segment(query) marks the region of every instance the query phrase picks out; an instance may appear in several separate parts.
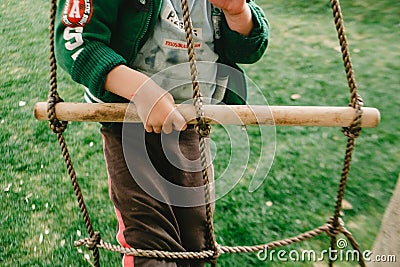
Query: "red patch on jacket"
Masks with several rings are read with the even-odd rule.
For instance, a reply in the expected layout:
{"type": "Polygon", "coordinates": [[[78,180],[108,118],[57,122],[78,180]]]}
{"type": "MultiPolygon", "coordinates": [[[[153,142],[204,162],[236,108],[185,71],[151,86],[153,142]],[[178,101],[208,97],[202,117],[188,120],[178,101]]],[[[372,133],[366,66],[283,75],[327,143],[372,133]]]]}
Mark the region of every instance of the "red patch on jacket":
{"type": "Polygon", "coordinates": [[[93,10],[92,4],[92,0],[67,0],[65,4],[65,5],[62,17],[62,22],[65,26],[70,27],[82,27],[88,24],[91,18],[93,10]]]}

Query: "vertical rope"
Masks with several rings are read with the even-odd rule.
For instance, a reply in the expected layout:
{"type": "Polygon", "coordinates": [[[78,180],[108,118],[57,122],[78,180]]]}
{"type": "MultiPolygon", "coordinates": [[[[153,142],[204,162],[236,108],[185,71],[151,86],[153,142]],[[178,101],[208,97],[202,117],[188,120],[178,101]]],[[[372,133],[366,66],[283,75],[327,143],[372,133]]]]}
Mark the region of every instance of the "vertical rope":
{"type": "Polygon", "coordinates": [[[88,245],[87,247],[93,251],[94,263],[95,266],[98,267],[100,266],[99,259],[100,257],[99,250],[96,245],[100,240],[100,234],[94,231],[84,198],[82,193],[78,182],[76,173],[72,163],[72,160],[69,153],[65,139],[62,133],[57,133],[57,137],[62,153],[67,169],[69,175],[72,183],[73,189],[77,199],[78,205],[80,209],[87,231],[89,235],[94,241],[92,241],[92,245],[88,245]]]}
{"type": "Polygon", "coordinates": [[[337,243],[337,239],[336,235],[332,235],[331,238],[330,246],[331,250],[329,255],[329,267],[333,267],[334,266],[334,262],[333,259],[336,258],[337,253],[336,248],[337,243]]]}
{"type": "Polygon", "coordinates": [[[344,133],[348,138],[344,161],[338,193],[333,224],[338,227],[338,218],[340,217],[341,205],[344,195],[349,172],[350,170],[350,166],[356,138],[360,135],[361,127],[360,128],[362,113],[361,109],[363,103],[361,97],[359,96],[357,87],[354,76],[354,73],[350,57],[350,53],[348,47],[347,38],[345,32],[344,23],[339,1],[337,0],[331,0],[331,4],[335,23],[341,48],[343,61],[350,90],[350,106],[354,108],[356,112],[356,116],[351,126],[343,129],[344,133]]]}
{"type": "Polygon", "coordinates": [[[50,129],[51,128],[55,133],[60,132],[64,132],[67,127],[68,122],[61,122],[57,120],[56,115],[55,108],[55,104],[63,101],[59,96],[57,89],[57,67],[55,55],[54,37],[55,25],[55,19],[57,7],[55,0],[51,0],[50,21],[49,29],[50,33],[50,54],[49,58],[50,62],[50,86],[48,96],[48,104],[47,109],[50,129]]]}
{"type": "Polygon", "coordinates": [[[356,250],[358,253],[358,262],[361,267],[366,267],[366,263],[365,262],[360,248],[359,245],[354,238],[350,232],[345,229],[343,229],[343,233],[350,242],[354,250],[356,250]]]}
{"type": "Polygon", "coordinates": [[[60,122],[56,117],[55,105],[58,103],[63,101],[59,96],[57,89],[57,67],[55,55],[55,44],[54,40],[55,30],[55,20],[57,8],[56,0],[51,0],[50,23],[49,29],[50,31],[50,87],[48,97],[48,116],[50,128],[56,133],[57,137],[62,153],[73,187],[86,228],[89,235],[96,242],[92,242],[92,245],[88,246],[93,251],[94,261],[94,265],[98,267],[100,266],[99,257],[99,250],[96,245],[100,242],[100,234],[94,231],[88,212],[76,175],[72,162],[63,133],[66,130],[68,122],[60,122]]]}
{"type": "Polygon", "coordinates": [[[342,57],[344,64],[348,85],[350,89],[350,106],[356,109],[357,101],[362,101],[358,94],[358,90],[354,75],[353,67],[351,61],[350,53],[348,47],[348,43],[346,35],[345,30],[341,8],[339,0],[331,0],[331,6],[333,11],[334,19],[335,24],[339,39],[342,53],[342,57]]]}
{"type": "Polygon", "coordinates": [[[188,49],[188,53],[193,89],[193,104],[196,110],[196,120],[197,118],[196,130],[199,135],[199,144],[201,156],[202,172],[205,189],[204,189],[206,205],[207,229],[206,238],[208,241],[208,245],[214,252],[214,260],[211,264],[215,265],[219,253],[214,234],[214,229],[212,216],[213,216],[211,201],[211,192],[209,175],[208,170],[207,156],[205,139],[209,134],[211,129],[209,124],[205,120],[204,116],[203,97],[202,97],[198,80],[198,75],[196,63],[192,27],[188,2],[187,0],[182,0],[182,8],[185,32],[188,49]]]}
{"type": "MultiPolygon", "coordinates": [[[[344,233],[345,235],[350,241],[355,249],[360,253],[360,249],[351,234],[340,225],[340,220],[343,200],[349,175],[351,162],[355,144],[355,140],[361,133],[361,125],[363,101],[358,92],[358,90],[354,75],[353,67],[351,61],[345,29],[339,0],[331,0],[331,4],[336,28],[341,48],[342,56],[346,74],[348,85],[350,89],[350,101],[349,105],[354,109],[356,114],[352,124],[348,127],[343,128],[343,132],[347,138],[347,143],[341,177],[339,184],[333,219],[332,220],[332,225],[333,229],[331,237],[331,247],[334,251],[336,247],[337,234],[336,230],[343,228],[340,232],[344,233]]],[[[359,262],[361,266],[365,266],[364,260],[361,256],[359,262]]],[[[328,265],[333,267],[333,262],[331,258],[328,265]]]]}

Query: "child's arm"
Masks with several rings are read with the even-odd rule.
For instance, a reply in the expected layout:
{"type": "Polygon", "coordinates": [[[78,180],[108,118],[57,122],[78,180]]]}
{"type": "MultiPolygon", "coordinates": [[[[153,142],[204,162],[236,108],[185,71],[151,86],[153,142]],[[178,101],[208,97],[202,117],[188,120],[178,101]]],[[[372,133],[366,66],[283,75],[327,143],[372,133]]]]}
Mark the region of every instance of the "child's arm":
{"type": "Polygon", "coordinates": [[[223,10],[226,20],[231,30],[235,31],[245,36],[248,36],[253,28],[252,14],[250,9],[245,0],[209,0],[210,3],[214,5],[214,6],[223,10]]]}
{"type": "Polygon", "coordinates": [[[125,99],[134,101],[136,105],[141,119],[147,131],[160,133],[162,129],[166,134],[174,128],[178,130],[186,128],[186,122],[178,112],[174,111],[174,103],[172,97],[166,92],[144,75],[127,67],[127,59],[119,53],[111,46],[112,40],[112,30],[119,27],[119,12],[124,0],[115,0],[111,1],[105,0],[89,1],[87,7],[76,6],[72,1],[60,0],[57,11],[56,40],[57,63],[71,75],[73,80],[85,86],[87,90],[89,102],[121,102],[125,99]],[[77,14],[77,10],[85,12],[86,21],[81,13],[77,14]],[[82,17],[80,21],[77,17],[82,17]],[[147,88],[138,90],[143,87],[147,88]]]}
{"type": "Polygon", "coordinates": [[[142,121],[147,132],[162,133],[160,132],[171,133],[172,129],[179,130],[186,130],[186,122],[182,115],[175,109],[173,97],[166,91],[160,87],[153,81],[145,75],[124,65],[120,65],[111,70],[106,77],[104,89],[130,100],[134,102],[138,112],[138,114],[142,121]]]}
{"type": "MultiPolygon", "coordinates": [[[[235,63],[246,64],[251,64],[259,60],[267,49],[269,36],[269,24],[262,9],[255,4],[254,0],[231,0],[209,0],[218,4],[224,3],[226,8],[228,8],[230,3],[237,3],[244,4],[243,9],[245,11],[237,13],[237,16],[233,16],[240,23],[237,26],[233,25],[232,16],[234,9],[229,9],[232,15],[225,15],[229,12],[225,10],[221,20],[220,34],[221,38],[215,40],[216,44],[216,48],[220,57],[220,60],[226,64],[231,65],[235,63]],[[240,29],[236,28],[236,30],[231,28],[240,27],[240,25],[249,27],[246,29],[251,31],[246,37],[243,30],[240,34],[240,29]],[[251,22],[246,20],[246,13],[249,8],[251,22]],[[227,22],[229,18],[231,22],[227,22]]],[[[237,11],[241,9],[236,9],[237,11]]]]}

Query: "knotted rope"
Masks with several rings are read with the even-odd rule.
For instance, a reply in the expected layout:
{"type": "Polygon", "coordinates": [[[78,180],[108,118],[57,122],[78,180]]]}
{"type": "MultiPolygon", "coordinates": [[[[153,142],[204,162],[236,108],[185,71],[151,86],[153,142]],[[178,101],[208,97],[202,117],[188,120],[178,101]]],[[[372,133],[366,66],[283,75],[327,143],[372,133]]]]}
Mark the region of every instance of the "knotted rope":
{"type": "Polygon", "coordinates": [[[95,241],[87,246],[93,251],[94,259],[94,264],[96,267],[100,266],[99,259],[99,250],[97,246],[100,240],[100,234],[94,231],[83,195],[80,188],[75,170],[73,166],[72,162],[63,133],[67,129],[68,122],[61,122],[57,120],[55,108],[56,104],[63,101],[59,96],[57,89],[57,68],[54,43],[55,21],[57,6],[57,0],[51,0],[50,23],[49,29],[50,33],[50,87],[48,97],[48,111],[49,125],[53,132],[56,134],[62,153],[73,187],[82,216],[88,233],[91,238],[95,240],[95,241]]]}
{"type": "MultiPolygon", "coordinates": [[[[354,150],[355,140],[361,133],[361,124],[363,100],[362,99],[358,92],[358,88],[355,80],[353,68],[351,61],[349,49],[343,21],[343,17],[339,0],[331,0],[331,5],[333,12],[334,20],[342,53],[342,57],[344,65],[349,88],[350,88],[350,101],[349,105],[354,109],[356,114],[352,124],[348,127],[343,128],[343,132],[347,139],[347,143],[342,171],[338,191],[332,224],[333,228],[330,233],[336,233],[338,230],[344,234],[350,241],[354,249],[358,251],[361,256],[361,252],[359,246],[353,237],[342,225],[344,223],[340,221],[342,204],[344,197],[352,159],[352,154],[354,150]]],[[[336,248],[336,235],[331,235],[331,246],[333,252],[336,248]]],[[[366,266],[363,258],[359,257],[359,262],[360,266],[366,266]]],[[[333,266],[333,262],[331,258],[328,265],[333,266]]]]}
{"type": "Polygon", "coordinates": [[[188,57],[193,89],[193,102],[196,112],[196,118],[197,122],[195,128],[199,136],[199,145],[202,168],[202,172],[204,188],[206,211],[206,223],[207,229],[206,238],[209,249],[213,251],[213,255],[212,266],[216,265],[216,261],[219,255],[219,251],[216,242],[214,233],[212,203],[211,196],[210,179],[208,170],[207,153],[207,149],[205,141],[205,138],[209,136],[211,130],[211,126],[207,122],[204,116],[203,97],[200,90],[195,54],[192,25],[190,17],[189,5],[187,0],[182,0],[182,9],[185,32],[188,50],[188,57]]]}
{"type": "MultiPolygon", "coordinates": [[[[340,42],[345,69],[350,91],[350,106],[355,109],[356,115],[351,126],[342,129],[348,140],[335,208],[334,215],[326,224],[297,236],[260,245],[248,246],[221,246],[216,243],[212,218],[211,194],[210,181],[208,174],[205,139],[210,133],[210,127],[204,116],[203,100],[197,77],[197,70],[194,50],[193,37],[187,0],[182,0],[182,5],[190,66],[193,88],[193,101],[196,111],[196,130],[199,135],[199,139],[204,179],[207,222],[207,237],[209,250],[197,252],[176,252],[153,250],[146,250],[116,246],[102,240],[99,232],[94,231],[76,176],[63,134],[67,126],[67,122],[61,122],[56,119],[55,105],[62,101],[57,92],[56,63],[54,49],[54,30],[56,7],[56,0],[51,0],[50,33],[50,87],[48,101],[48,113],[50,128],[56,133],[74,190],[88,233],[90,237],[75,242],[74,246],[78,247],[84,245],[93,251],[95,267],[100,266],[99,257],[99,248],[120,253],[142,257],[165,259],[209,259],[215,266],[218,255],[226,253],[250,253],[259,252],[269,248],[285,246],[312,238],[324,233],[331,237],[331,247],[335,249],[337,236],[340,232],[348,239],[353,247],[361,255],[359,246],[352,235],[344,226],[340,213],[350,168],[352,153],[354,149],[355,139],[361,134],[361,121],[363,101],[359,95],[355,81],[348,47],[339,0],[331,0],[331,5],[340,42]]],[[[359,266],[366,266],[361,256],[359,266]]],[[[331,259],[329,265],[334,265],[331,259]]]]}

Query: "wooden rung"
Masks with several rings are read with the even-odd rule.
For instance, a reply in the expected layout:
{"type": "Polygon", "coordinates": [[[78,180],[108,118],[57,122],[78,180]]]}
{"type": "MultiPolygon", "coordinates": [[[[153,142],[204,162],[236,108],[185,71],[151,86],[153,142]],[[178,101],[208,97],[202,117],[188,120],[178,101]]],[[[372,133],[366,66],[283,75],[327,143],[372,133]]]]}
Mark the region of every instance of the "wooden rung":
{"type": "MultiPolygon", "coordinates": [[[[345,127],[350,125],[355,115],[355,111],[350,107],[312,106],[275,106],[241,105],[204,105],[205,115],[212,124],[262,125],[291,126],[313,126],[336,127],[345,127]]],[[[56,114],[58,119],[62,121],[101,122],[140,122],[134,105],[130,103],[128,111],[128,104],[118,103],[107,103],[97,104],[62,102],[56,105],[56,114]]],[[[380,114],[378,109],[363,107],[362,127],[371,128],[377,127],[380,121],[380,114]]],[[[195,111],[193,106],[188,104],[177,105],[177,108],[189,123],[194,123],[195,119],[195,111]]],[[[39,120],[47,120],[47,102],[40,102],[35,105],[34,111],[35,117],[39,120]]]]}

